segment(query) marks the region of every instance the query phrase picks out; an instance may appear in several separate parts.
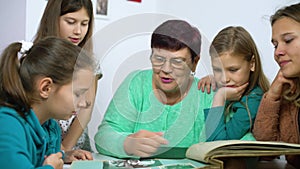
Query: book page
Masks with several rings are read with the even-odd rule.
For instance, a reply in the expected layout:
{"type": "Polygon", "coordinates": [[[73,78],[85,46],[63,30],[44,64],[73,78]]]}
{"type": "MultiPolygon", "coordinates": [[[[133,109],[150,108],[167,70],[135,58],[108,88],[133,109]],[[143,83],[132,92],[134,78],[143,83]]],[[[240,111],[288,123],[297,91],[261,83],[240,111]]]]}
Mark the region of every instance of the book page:
{"type": "Polygon", "coordinates": [[[196,144],[192,145],[187,151],[186,156],[191,159],[197,160],[202,162],[209,163],[210,159],[218,157],[237,157],[265,156],[271,155],[294,154],[300,154],[300,144],[294,144],[281,142],[263,141],[256,141],[234,140],[220,140],[222,141],[203,142],[196,144]]]}

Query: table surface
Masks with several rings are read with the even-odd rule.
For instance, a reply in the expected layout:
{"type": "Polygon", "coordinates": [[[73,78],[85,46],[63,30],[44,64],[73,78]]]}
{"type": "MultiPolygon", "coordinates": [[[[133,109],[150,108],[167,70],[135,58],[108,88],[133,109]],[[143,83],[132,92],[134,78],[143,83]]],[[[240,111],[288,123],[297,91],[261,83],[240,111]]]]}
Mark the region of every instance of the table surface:
{"type": "MultiPolygon", "coordinates": [[[[275,159],[271,161],[259,161],[256,166],[255,168],[258,169],[295,169],[294,167],[288,164],[287,163],[283,156],[279,159],[275,159]]],[[[93,153],[94,160],[115,160],[118,158],[115,158],[103,155],[97,153],[93,153]]],[[[71,167],[71,165],[69,164],[65,164],[63,167],[63,169],[70,169],[71,167]]]]}

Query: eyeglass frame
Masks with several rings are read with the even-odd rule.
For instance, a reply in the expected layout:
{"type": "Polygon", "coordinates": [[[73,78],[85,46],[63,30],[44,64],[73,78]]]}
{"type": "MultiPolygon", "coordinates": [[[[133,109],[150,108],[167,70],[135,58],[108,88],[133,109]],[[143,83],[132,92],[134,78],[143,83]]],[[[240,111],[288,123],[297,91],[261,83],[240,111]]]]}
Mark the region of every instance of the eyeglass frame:
{"type": "Polygon", "coordinates": [[[168,59],[165,57],[157,55],[153,55],[153,54],[150,56],[150,60],[152,64],[152,66],[159,67],[160,67],[160,68],[166,64],[166,60],[167,61],[170,63],[171,67],[175,69],[179,69],[183,70],[185,67],[183,66],[187,65],[186,60],[187,60],[186,58],[178,57],[168,59]],[[154,59],[160,58],[162,60],[160,64],[154,64],[153,62],[153,58],[156,58],[154,59]],[[176,63],[179,64],[183,64],[181,65],[177,65],[176,67],[176,63]],[[175,63],[175,67],[174,65],[175,63]]]}

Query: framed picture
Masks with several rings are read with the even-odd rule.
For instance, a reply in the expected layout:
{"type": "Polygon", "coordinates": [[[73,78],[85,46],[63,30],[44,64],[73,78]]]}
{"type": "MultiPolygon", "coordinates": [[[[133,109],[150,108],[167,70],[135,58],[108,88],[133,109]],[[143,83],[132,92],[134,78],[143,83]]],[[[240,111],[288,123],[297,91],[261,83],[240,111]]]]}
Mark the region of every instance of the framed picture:
{"type": "Polygon", "coordinates": [[[109,14],[108,7],[108,0],[94,0],[95,4],[94,11],[95,9],[95,18],[99,18],[106,19],[108,18],[108,12],[109,14]]]}

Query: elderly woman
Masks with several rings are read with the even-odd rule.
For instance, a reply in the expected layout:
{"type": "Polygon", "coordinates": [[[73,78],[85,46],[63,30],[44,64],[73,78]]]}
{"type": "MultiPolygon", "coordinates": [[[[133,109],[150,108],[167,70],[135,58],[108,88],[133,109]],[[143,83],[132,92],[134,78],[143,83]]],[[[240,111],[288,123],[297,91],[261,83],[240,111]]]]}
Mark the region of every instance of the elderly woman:
{"type": "Polygon", "coordinates": [[[132,157],[149,157],[158,153],[158,148],[162,146],[173,147],[187,147],[200,141],[205,141],[205,137],[202,132],[204,129],[204,116],[203,109],[211,107],[212,95],[198,91],[197,87],[198,79],[193,76],[196,67],[200,57],[201,45],[201,36],[199,30],[183,20],[168,20],[157,27],[152,34],[151,45],[152,53],[150,57],[152,65],[152,70],[145,70],[132,72],[121,85],[116,92],[106,112],[104,119],[95,136],[96,147],[99,153],[113,156],[121,158],[132,157]]]}

